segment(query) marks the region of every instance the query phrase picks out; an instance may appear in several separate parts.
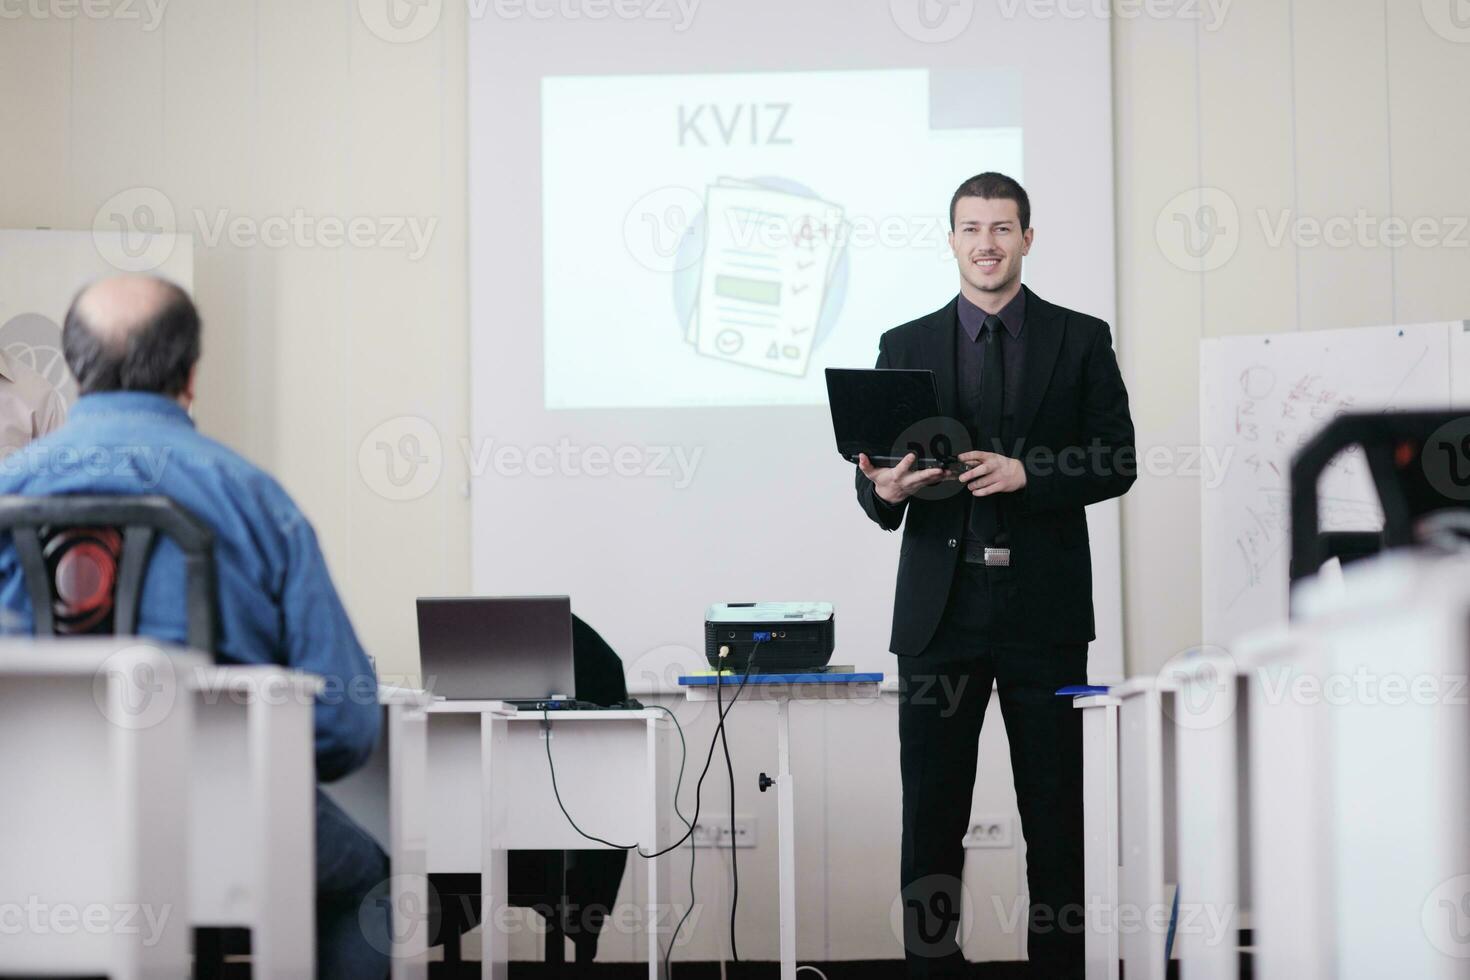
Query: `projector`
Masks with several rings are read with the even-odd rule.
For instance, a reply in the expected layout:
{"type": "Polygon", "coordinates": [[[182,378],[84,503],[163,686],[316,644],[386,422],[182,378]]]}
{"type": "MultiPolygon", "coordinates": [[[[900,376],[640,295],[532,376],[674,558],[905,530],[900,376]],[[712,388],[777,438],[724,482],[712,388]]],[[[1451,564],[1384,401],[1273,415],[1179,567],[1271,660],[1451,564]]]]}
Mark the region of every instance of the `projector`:
{"type": "Polygon", "coordinates": [[[706,656],[710,666],[744,673],[754,651],[753,673],[787,673],[823,669],[829,664],[834,648],[834,615],[832,603],[822,602],[746,602],[714,604],[707,608],[705,626],[706,656]],[[719,656],[722,648],[727,651],[726,657],[719,656]]]}

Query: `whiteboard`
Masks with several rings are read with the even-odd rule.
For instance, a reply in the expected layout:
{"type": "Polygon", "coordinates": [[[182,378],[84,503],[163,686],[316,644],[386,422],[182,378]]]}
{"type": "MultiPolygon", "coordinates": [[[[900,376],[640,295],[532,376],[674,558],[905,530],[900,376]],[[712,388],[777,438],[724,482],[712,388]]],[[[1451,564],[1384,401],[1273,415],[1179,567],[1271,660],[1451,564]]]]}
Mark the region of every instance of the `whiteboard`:
{"type": "MultiPolygon", "coordinates": [[[[1286,622],[1288,608],[1289,522],[1289,463],[1294,452],[1335,416],[1349,412],[1431,409],[1467,403],[1465,386],[1470,385],[1470,339],[1465,322],[1401,325],[1229,337],[1203,341],[1201,352],[1201,434],[1203,451],[1213,459],[1202,484],[1203,625],[1205,643],[1225,645],[1247,631],[1286,622]]],[[[1333,460],[1319,482],[1320,518],[1323,530],[1374,530],[1382,527],[1382,513],[1361,452],[1353,449],[1333,460]]]]}
{"type": "Polygon", "coordinates": [[[61,328],[65,313],[77,291],[92,280],[123,271],[143,271],[170,280],[192,294],[193,258],[192,237],[188,234],[101,229],[82,231],[0,229],[0,348],[47,379],[70,405],[75,404],[76,388],[61,353],[61,328]]]}

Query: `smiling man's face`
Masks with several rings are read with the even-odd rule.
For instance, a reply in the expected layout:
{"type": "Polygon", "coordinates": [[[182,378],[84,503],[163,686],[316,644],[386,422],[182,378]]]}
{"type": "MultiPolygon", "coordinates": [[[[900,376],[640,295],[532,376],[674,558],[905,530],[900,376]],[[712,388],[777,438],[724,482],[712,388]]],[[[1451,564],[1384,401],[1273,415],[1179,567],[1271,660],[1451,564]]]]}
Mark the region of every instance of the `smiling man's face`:
{"type": "Polygon", "coordinates": [[[1029,251],[1033,237],[1033,229],[1022,230],[1017,202],[1008,198],[961,197],[955,204],[954,229],[948,238],[964,283],[984,299],[1006,299],[1019,285],[1023,258],[1029,251]]]}

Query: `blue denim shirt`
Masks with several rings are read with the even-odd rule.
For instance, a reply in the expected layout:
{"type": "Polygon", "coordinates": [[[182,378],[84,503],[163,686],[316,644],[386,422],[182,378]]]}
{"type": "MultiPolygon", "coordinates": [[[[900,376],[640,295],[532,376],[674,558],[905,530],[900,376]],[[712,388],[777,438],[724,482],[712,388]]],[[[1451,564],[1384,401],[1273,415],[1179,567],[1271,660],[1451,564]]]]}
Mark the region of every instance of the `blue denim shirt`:
{"type": "MultiPolygon", "coordinates": [[[[63,428],[0,460],[0,493],[34,496],[83,493],[130,495],[161,494],[183,506],[214,529],[219,618],[217,659],[220,663],[281,665],[321,676],[327,684],[315,707],[315,742],[318,779],[331,781],[362,765],[376,742],[379,725],[375,675],[335,590],[311,525],[275,480],[225,446],[200,434],[182,407],[165,396],[139,392],[110,392],[82,396],[63,428]]],[[[138,632],[163,641],[183,643],[186,635],[185,584],[182,555],[173,540],[161,535],[146,574],[138,632]]],[[[30,607],[14,546],[8,534],[0,538],[0,625],[5,633],[32,632],[30,607]]]]}

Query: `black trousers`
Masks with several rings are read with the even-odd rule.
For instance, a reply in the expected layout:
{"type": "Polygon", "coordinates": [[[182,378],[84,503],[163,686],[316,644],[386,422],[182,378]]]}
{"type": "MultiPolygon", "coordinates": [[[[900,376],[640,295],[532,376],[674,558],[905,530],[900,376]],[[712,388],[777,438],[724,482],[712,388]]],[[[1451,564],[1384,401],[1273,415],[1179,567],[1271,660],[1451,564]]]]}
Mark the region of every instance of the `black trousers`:
{"type": "MultiPolygon", "coordinates": [[[[995,683],[1008,740],[1016,794],[1025,841],[1030,905],[1025,917],[1032,976],[1047,980],[1083,976],[1084,918],[1081,719],[1070,698],[1056,696],[1058,687],[1086,682],[1086,644],[1055,645],[1027,642],[1022,630],[991,613],[1005,607],[1007,581],[988,569],[961,563],[942,624],[922,656],[899,658],[901,771],[903,788],[901,883],[903,891],[905,954],[910,978],[964,976],[965,962],[961,953],[963,840],[968,828],[978,756],[978,740],[995,683]]],[[[998,908],[989,894],[975,894],[970,904],[974,917],[1002,915],[1001,925],[1020,922],[1018,909],[998,908]]]]}

